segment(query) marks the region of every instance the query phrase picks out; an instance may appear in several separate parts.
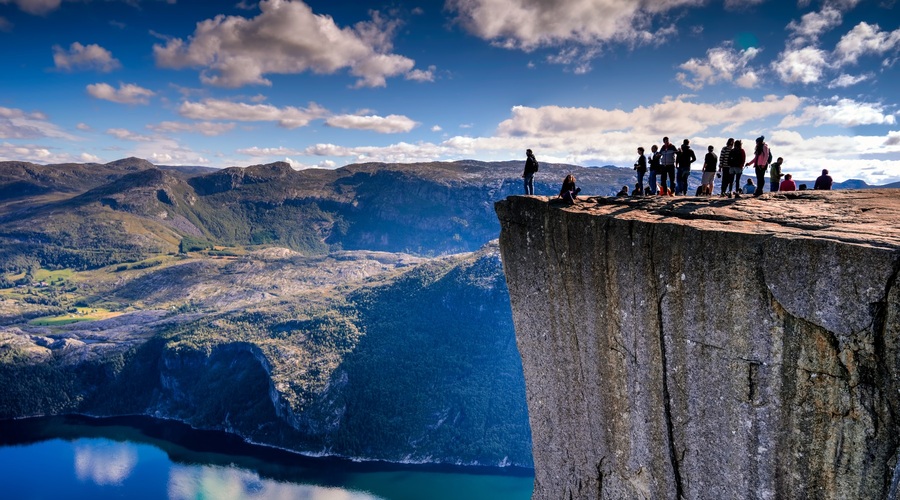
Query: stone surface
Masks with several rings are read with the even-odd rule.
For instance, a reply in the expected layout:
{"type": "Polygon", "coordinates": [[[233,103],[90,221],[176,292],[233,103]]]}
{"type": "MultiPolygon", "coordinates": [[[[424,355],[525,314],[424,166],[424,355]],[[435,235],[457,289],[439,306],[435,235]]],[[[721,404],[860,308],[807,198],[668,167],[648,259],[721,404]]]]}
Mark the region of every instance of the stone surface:
{"type": "Polygon", "coordinates": [[[895,285],[900,264],[900,192],[894,190],[770,193],[759,198],[588,199],[572,207],[544,197],[510,197],[494,205],[502,226],[500,242],[526,380],[536,471],[534,499],[589,498],[893,498],[900,433],[900,292],[895,285]]]}

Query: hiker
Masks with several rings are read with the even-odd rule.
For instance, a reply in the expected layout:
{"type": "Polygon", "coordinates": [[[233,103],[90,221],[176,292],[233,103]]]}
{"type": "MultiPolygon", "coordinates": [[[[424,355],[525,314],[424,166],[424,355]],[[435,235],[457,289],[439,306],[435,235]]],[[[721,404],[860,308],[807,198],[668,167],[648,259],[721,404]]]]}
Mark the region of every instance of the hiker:
{"type": "Polygon", "coordinates": [[[677,181],[675,194],[687,195],[691,164],[697,160],[695,153],[690,147],[689,143],[689,139],[684,139],[681,147],[677,155],[677,181]]]}
{"type": "Polygon", "coordinates": [[[796,185],[792,178],[792,174],[785,174],[784,178],[779,187],[780,191],[796,191],[796,185]]]}
{"type": "Polygon", "coordinates": [[[657,144],[656,145],[651,146],[651,154],[649,160],[649,187],[650,191],[649,194],[656,195],[659,191],[657,181],[657,177],[660,172],[660,155],[657,144]]]}
{"type": "Polygon", "coordinates": [[[638,147],[637,150],[639,157],[635,163],[634,168],[637,173],[637,187],[643,194],[643,178],[647,171],[647,160],[644,154],[644,147],[638,147]]]}
{"type": "Polygon", "coordinates": [[[822,175],[816,179],[813,189],[818,190],[832,190],[833,181],[832,177],[829,175],[829,171],[826,169],[822,169],[822,175]]]}
{"type": "Polygon", "coordinates": [[[782,171],[783,157],[778,157],[776,161],[770,165],[770,191],[775,192],[779,191],[779,187],[781,180],[782,175],[783,177],[782,171]]]}
{"type": "Polygon", "coordinates": [[[740,183],[745,160],[746,160],[746,154],[743,149],[741,140],[736,140],[730,153],[729,158],[729,165],[734,184],[735,190],[734,194],[737,198],[741,194],[740,183]]]}
{"type": "Polygon", "coordinates": [[[708,147],[708,153],[705,155],[701,182],[702,194],[709,196],[713,194],[714,182],[718,163],[718,159],[714,152],[714,146],[710,145],[708,147]]]}
{"type": "Polygon", "coordinates": [[[522,176],[524,180],[525,195],[534,195],[534,174],[538,171],[539,167],[538,163],[531,149],[526,149],[526,161],[524,171],[522,176]]]}
{"type": "Polygon", "coordinates": [[[639,184],[635,184],[635,186],[633,190],[632,189],[631,197],[639,197],[644,196],[644,191],[643,187],[639,184]]]}
{"type": "Polygon", "coordinates": [[[747,181],[745,185],[742,192],[745,193],[755,193],[756,189],[756,187],[753,182],[752,178],[747,177],[747,181]]]}
{"type": "Polygon", "coordinates": [[[622,189],[618,192],[616,196],[619,197],[628,197],[629,195],[628,186],[622,186],[622,189]]]}
{"type": "Polygon", "coordinates": [[[726,196],[731,197],[732,189],[733,191],[734,178],[729,165],[729,158],[734,146],[734,138],[729,138],[725,146],[720,150],[719,161],[719,174],[722,178],[722,183],[720,196],[726,196]]]}
{"type": "Polygon", "coordinates": [[[573,174],[569,174],[564,178],[558,198],[560,198],[571,204],[576,203],[578,199],[577,197],[581,190],[580,188],[576,187],[576,180],[573,174]]]}
{"type": "Polygon", "coordinates": [[[664,137],[662,146],[660,149],[660,169],[662,194],[672,196],[675,185],[675,164],[677,149],[674,145],[670,143],[668,137],[664,137]],[[666,182],[667,178],[669,182],[668,187],[666,182]]]}
{"type": "Polygon", "coordinates": [[[756,189],[753,196],[760,196],[763,192],[764,180],[769,161],[769,150],[768,146],[764,141],[764,136],[760,136],[756,140],[753,159],[749,162],[747,162],[745,166],[753,165],[754,166],[757,179],[756,189]]]}

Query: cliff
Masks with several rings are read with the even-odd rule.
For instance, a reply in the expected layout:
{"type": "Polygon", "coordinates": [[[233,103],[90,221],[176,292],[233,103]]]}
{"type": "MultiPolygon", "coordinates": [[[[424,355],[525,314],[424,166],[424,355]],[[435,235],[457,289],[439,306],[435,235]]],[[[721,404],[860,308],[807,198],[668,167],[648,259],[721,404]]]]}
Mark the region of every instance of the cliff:
{"type": "Polygon", "coordinates": [[[494,206],[502,225],[500,244],[526,382],[536,474],[534,498],[896,498],[900,404],[900,291],[896,285],[900,261],[900,203],[894,190],[769,194],[757,199],[591,199],[571,207],[543,197],[509,197],[494,206]]]}

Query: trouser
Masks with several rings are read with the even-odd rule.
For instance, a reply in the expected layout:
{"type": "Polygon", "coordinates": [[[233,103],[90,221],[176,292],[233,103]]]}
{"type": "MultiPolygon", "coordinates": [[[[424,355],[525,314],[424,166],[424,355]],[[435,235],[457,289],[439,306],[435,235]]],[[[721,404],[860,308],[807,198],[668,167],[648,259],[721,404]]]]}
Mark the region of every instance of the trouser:
{"type": "Polygon", "coordinates": [[[643,191],[643,178],[646,172],[646,171],[637,170],[637,186],[640,191],[643,191]]]}
{"type": "Polygon", "coordinates": [[[675,188],[675,165],[665,165],[662,166],[660,184],[664,195],[667,191],[675,188]],[[667,188],[667,178],[669,183],[667,188]]]}
{"type": "Polygon", "coordinates": [[[657,188],[658,190],[657,181],[657,172],[654,170],[649,170],[648,182],[650,194],[657,194],[657,188]]]}
{"type": "Polygon", "coordinates": [[[755,166],[757,181],[756,190],[755,194],[760,196],[763,192],[764,186],[765,175],[768,169],[766,165],[760,166],[755,166]]]}
{"type": "Polygon", "coordinates": [[[773,178],[770,181],[770,191],[773,192],[778,192],[779,190],[779,183],[777,179],[773,178]]]}
{"type": "Polygon", "coordinates": [[[534,195],[534,181],[533,183],[534,176],[533,174],[524,176],[524,186],[526,195],[534,195]]]}
{"type": "Polygon", "coordinates": [[[677,175],[676,194],[687,195],[688,185],[688,181],[690,174],[690,170],[686,170],[678,169],[677,175]]]}
{"type": "Polygon", "coordinates": [[[741,184],[740,183],[742,175],[742,170],[737,170],[733,172],[734,189],[736,191],[741,188],[741,184]]]}
{"type": "Polygon", "coordinates": [[[722,172],[722,184],[721,193],[724,194],[733,191],[732,183],[733,183],[734,176],[731,172],[730,168],[725,167],[722,172]]]}

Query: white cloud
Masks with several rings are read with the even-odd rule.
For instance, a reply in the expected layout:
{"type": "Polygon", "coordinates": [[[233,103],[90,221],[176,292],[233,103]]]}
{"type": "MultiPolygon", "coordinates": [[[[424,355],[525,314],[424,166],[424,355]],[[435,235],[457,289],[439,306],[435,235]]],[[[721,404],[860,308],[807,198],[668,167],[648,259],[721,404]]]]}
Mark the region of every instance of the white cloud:
{"type": "Polygon", "coordinates": [[[90,163],[102,163],[101,158],[95,155],[89,153],[83,152],[78,157],[81,162],[90,163]]]}
{"type": "Polygon", "coordinates": [[[405,78],[409,80],[421,82],[435,82],[435,76],[436,66],[430,65],[427,70],[423,70],[415,69],[406,74],[405,78]]]}
{"type": "Polygon", "coordinates": [[[662,19],[661,24],[665,24],[664,14],[673,8],[701,4],[703,0],[640,0],[632,1],[610,0],[567,0],[545,1],[523,0],[448,0],[447,6],[457,13],[460,24],[473,35],[505,47],[530,50],[543,46],[563,45],[570,42],[585,45],[593,45],[605,42],[645,43],[653,39],[651,23],[653,19],[662,19]]]}
{"type": "Polygon", "coordinates": [[[156,132],[163,133],[169,133],[188,132],[199,133],[205,136],[217,136],[235,129],[235,123],[229,123],[201,122],[190,123],[170,121],[165,121],[155,125],[148,125],[148,128],[156,132]]]}
{"type": "Polygon", "coordinates": [[[828,64],[827,59],[828,53],[816,47],[806,47],[798,49],[788,49],[781,53],[779,59],[772,63],[772,68],[780,77],[784,83],[797,83],[810,84],[820,81],[828,64]]]}
{"type": "Polygon", "coordinates": [[[73,42],[68,51],[57,45],[53,47],[53,56],[55,67],[60,70],[69,71],[82,69],[87,70],[95,70],[103,72],[108,72],[120,68],[121,66],[120,62],[112,56],[111,52],[104,48],[96,44],[90,44],[86,46],[78,42],[73,42]]]}
{"type": "Polygon", "coordinates": [[[685,86],[694,90],[699,90],[705,86],[724,81],[732,81],[744,88],[752,88],[757,84],[759,79],[755,70],[749,67],[749,63],[761,52],[756,47],[738,51],[727,45],[708,49],[704,59],[693,58],[678,66],[687,73],[678,73],[676,79],[685,86]]]}
{"type": "Polygon", "coordinates": [[[367,116],[353,115],[339,115],[327,119],[325,123],[330,126],[339,128],[348,129],[369,130],[381,133],[394,133],[409,132],[419,124],[408,117],[399,115],[391,115],[384,117],[371,115],[367,116]]]}
{"type": "Polygon", "coordinates": [[[437,125],[435,125],[431,127],[431,131],[434,132],[440,132],[443,130],[441,126],[437,125]]]}
{"type": "Polygon", "coordinates": [[[881,55],[887,52],[892,51],[900,47],[900,29],[889,32],[882,31],[879,26],[861,22],[841,38],[834,51],[838,64],[855,64],[860,57],[868,54],[881,55]]]}
{"type": "Polygon", "coordinates": [[[808,13],[801,17],[800,22],[792,21],[787,25],[787,30],[792,33],[788,40],[788,45],[792,47],[797,48],[818,43],[820,37],[841,24],[843,17],[841,11],[832,6],[825,6],[821,11],[808,13]]]}
{"type": "Polygon", "coordinates": [[[83,131],[92,131],[92,127],[85,123],[81,122],[76,125],[76,129],[83,131]]]}
{"type": "Polygon", "coordinates": [[[559,134],[576,134],[588,137],[599,132],[628,131],[653,135],[676,133],[691,136],[713,127],[723,127],[726,131],[752,121],[792,113],[801,103],[800,98],[789,95],[780,98],[769,96],[759,101],[744,99],[737,102],[724,102],[716,104],[696,103],[677,98],[646,107],[642,106],[629,111],[592,108],[570,108],[555,106],[547,106],[536,108],[517,106],[512,108],[512,118],[504,121],[498,126],[498,135],[511,137],[522,136],[541,137],[559,134]]]}
{"type": "Polygon", "coordinates": [[[185,101],[179,108],[179,112],[182,116],[193,119],[202,120],[264,121],[276,122],[281,126],[287,128],[295,128],[308,125],[312,120],[326,117],[329,113],[323,108],[312,102],[308,108],[287,107],[279,108],[275,106],[264,104],[247,104],[215,99],[206,99],[200,102],[185,101]]]}
{"type": "Polygon", "coordinates": [[[862,125],[892,125],[896,123],[896,118],[894,114],[886,113],[883,104],[859,102],[848,98],[835,99],[833,104],[823,104],[806,106],[799,116],[793,115],[785,117],[778,126],[787,128],[810,124],[817,126],[826,125],[837,125],[847,127],[854,127],[862,125]]]}
{"type": "Polygon", "coordinates": [[[149,136],[144,135],[133,132],[126,129],[118,128],[111,128],[107,129],[106,133],[112,136],[122,140],[138,142],[148,142],[153,140],[153,138],[149,136]]]}
{"type": "Polygon", "coordinates": [[[23,11],[30,14],[40,15],[45,14],[54,10],[60,6],[62,0],[0,0],[0,4],[15,4],[23,11]]]}
{"type": "Polygon", "coordinates": [[[871,74],[857,75],[842,74],[833,80],[828,84],[828,88],[844,88],[849,87],[870,79],[874,76],[871,74]]]}
{"type": "Polygon", "coordinates": [[[426,162],[453,154],[452,149],[444,145],[438,145],[431,143],[421,143],[413,144],[401,142],[387,146],[368,146],[346,147],[329,144],[316,144],[305,149],[301,152],[307,156],[333,156],[350,158],[354,161],[359,162],[375,161],[404,163],[413,162],[426,162]]]}
{"type": "Polygon", "coordinates": [[[398,24],[394,21],[386,21],[374,12],[372,21],[359,23],[353,27],[340,28],[330,16],[314,14],[309,6],[301,1],[277,0],[264,0],[259,3],[260,15],[251,19],[238,16],[220,16],[200,22],[191,38],[186,42],[180,39],[169,39],[165,45],[154,45],[154,54],[158,66],[170,68],[202,67],[201,79],[204,83],[227,87],[237,87],[249,84],[271,85],[265,74],[294,74],[309,71],[322,74],[332,74],[347,68],[352,75],[359,77],[356,86],[380,87],[386,85],[386,78],[410,73],[414,66],[414,60],[391,53],[390,40],[398,24]]]}
{"type": "Polygon", "coordinates": [[[72,140],[75,138],[62,130],[57,126],[49,121],[47,116],[40,112],[26,112],[20,109],[0,107],[0,138],[7,139],[59,138],[72,140]]]}
{"type": "Polygon", "coordinates": [[[900,131],[890,131],[884,143],[885,146],[896,146],[900,145],[900,131]]]}
{"type": "Polygon", "coordinates": [[[155,95],[154,92],[134,84],[126,84],[120,83],[118,90],[106,83],[99,83],[97,84],[91,84],[86,87],[88,94],[95,98],[123,104],[149,104],[149,98],[155,95]]]}
{"type": "Polygon", "coordinates": [[[274,148],[262,148],[254,146],[249,148],[238,149],[236,152],[240,154],[256,157],[288,156],[294,156],[303,155],[302,151],[297,149],[280,147],[274,148]]]}

